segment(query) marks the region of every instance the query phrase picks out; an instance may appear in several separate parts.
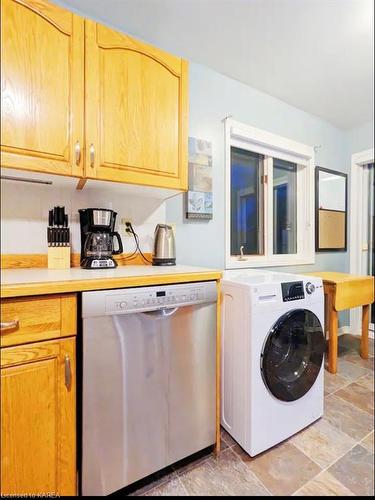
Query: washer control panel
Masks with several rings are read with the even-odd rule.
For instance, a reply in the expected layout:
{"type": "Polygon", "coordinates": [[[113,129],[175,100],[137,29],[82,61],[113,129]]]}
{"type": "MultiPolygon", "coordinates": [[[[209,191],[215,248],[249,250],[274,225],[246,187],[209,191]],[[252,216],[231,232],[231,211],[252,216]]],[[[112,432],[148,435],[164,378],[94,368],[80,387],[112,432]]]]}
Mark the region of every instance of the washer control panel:
{"type": "Polygon", "coordinates": [[[294,282],[291,282],[281,283],[283,301],[285,302],[287,301],[291,301],[303,299],[305,298],[303,281],[298,281],[294,282]]]}
{"type": "Polygon", "coordinates": [[[314,284],[310,282],[309,282],[307,283],[306,283],[305,287],[307,294],[311,295],[315,290],[316,288],[314,284]]]}

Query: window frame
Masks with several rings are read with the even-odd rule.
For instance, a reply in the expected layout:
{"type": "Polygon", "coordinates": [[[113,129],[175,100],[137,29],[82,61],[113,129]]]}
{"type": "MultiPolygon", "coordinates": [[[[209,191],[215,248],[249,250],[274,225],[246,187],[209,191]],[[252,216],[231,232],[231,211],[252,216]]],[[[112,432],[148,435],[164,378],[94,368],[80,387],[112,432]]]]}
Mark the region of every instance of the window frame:
{"type": "Polygon", "coordinates": [[[225,122],[225,269],[234,269],[258,267],[287,266],[315,264],[315,257],[314,170],[315,165],[314,148],[309,146],[227,118],[225,122]],[[231,147],[235,147],[264,155],[264,175],[267,179],[267,183],[263,184],[264,190],[264,255],[244,255],[245,260],[238,260],[239,255],[231,255],[231,147]],[[297,254],[273,254],[273,161],[274,157],[297,163],[297,201],[297,254]],[[298,196],[301,192],[305,196],[298,196]]]}

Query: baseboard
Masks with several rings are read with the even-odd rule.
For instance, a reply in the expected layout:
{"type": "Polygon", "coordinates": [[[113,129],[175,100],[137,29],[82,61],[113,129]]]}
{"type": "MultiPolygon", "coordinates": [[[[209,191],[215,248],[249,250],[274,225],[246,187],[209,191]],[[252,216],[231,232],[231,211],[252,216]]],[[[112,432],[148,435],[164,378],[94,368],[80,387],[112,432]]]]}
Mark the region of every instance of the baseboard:
{"type": "Polygon", "coordinates": [[[346,325],[347,326],[343,326],[338,329],[338,335],[341,336],[339,335],[349,334],[351,333],[350,326],[346,325]]]}
{"type": "MultiPolygon", "coordinates": [[[[338,330],[338,335],[351,334],[357,336],[361,336],[361,332],[352,332],[350,328],[350,326],[346,325],[347,326],[340,327],[338,330]]],[[[369,331],[369,337],[370,339],[374,339],[374,331],[370,330],[369,331]]]]}

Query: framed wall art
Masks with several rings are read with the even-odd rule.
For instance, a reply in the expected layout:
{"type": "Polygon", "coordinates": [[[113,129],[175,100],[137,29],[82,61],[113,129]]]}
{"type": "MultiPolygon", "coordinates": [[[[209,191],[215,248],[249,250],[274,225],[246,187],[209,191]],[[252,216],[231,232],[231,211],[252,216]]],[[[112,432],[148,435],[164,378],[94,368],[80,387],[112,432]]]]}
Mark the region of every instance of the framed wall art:
{"type": "Polygon", "coordinates": [[[213,215],[212,188],[212,146],[211,142],[201,139],[189,137],[188,148],[189,155],[188,172],[188,191],[186,195],[186,217],[189,219],[200,219],[207,220],[212,219],[213,215]]]}

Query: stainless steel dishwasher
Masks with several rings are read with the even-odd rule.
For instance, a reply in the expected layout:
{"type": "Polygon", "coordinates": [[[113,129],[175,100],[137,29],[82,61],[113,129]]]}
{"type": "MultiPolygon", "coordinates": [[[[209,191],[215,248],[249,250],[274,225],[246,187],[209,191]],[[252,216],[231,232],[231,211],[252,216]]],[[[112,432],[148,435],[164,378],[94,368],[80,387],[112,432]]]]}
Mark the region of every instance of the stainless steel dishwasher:
{"type": "Polygon", "coordinates": [[[82,472],[82,495],[107,495],[202,449],[215,443],[216,331],[216,313],[217,291],[215,282],[194,283],[89,292],[82,292],[83,340],[82,472]]]}

